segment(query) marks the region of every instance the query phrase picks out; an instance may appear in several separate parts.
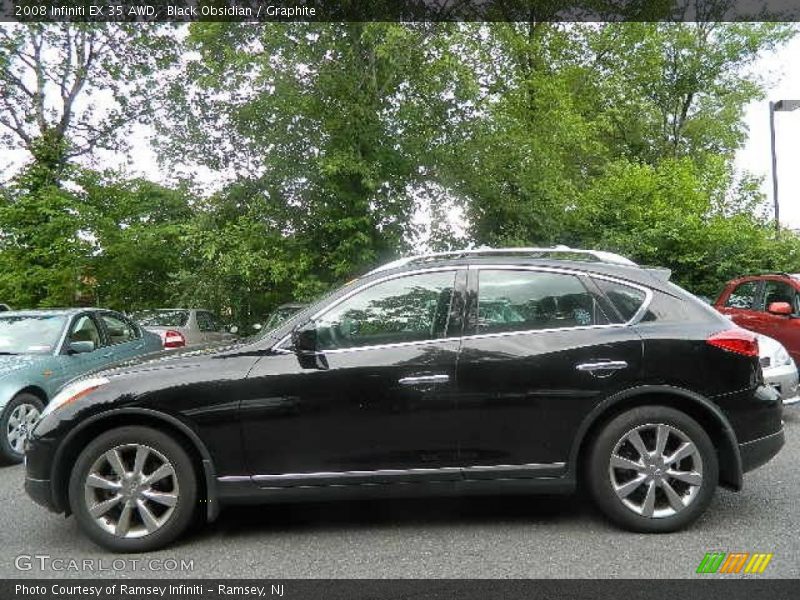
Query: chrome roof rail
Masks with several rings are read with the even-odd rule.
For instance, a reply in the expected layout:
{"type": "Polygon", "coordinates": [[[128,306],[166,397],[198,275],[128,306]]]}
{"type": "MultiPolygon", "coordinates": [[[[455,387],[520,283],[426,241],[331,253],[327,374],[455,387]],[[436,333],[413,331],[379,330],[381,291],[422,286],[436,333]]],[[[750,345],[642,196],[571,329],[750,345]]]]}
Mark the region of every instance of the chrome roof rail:
{"type": "Polygon", "coordinates": [[[639,266],[634,262],[622,255],[600,250],[592,250],[576,249],[565,246],[546,247],[487,248],[468,249],[455,251],[435,252],[404,257],[388,263],[372,270],[368,274],[381,272],[401,267],[413,263],[448,258],[459,258],[469,256],[515,255],[526,256],[532,258],[556,258],[565,259],[565,255],[572,254],[579,258],[590,257],[597,262],[631,266],[639,266]]]}

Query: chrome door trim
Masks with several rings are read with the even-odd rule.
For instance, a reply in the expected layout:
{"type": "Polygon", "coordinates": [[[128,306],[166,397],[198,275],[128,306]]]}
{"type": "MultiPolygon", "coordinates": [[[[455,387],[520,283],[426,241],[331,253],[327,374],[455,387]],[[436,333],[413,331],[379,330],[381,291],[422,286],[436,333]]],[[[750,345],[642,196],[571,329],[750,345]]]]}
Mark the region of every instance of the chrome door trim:
{"type": "Polygon", "coordinates": [[[542,471],[563,469],[566,463],[562,462],[552,463],[531,463],[516,465],[472,465],[457,467],[396,469],[362,470],[273,474],[266,474],[250,476],[225,476],[217,479],[221,482],[239,482],[249,480],[259,483],[282,482],[295,480],[309,486],[314,480],[327,479],[390,477],[401,477],[411,475],[425,475],[474,473],[478,472],[493,473],[502,473],[510,471],[542,471]]]}

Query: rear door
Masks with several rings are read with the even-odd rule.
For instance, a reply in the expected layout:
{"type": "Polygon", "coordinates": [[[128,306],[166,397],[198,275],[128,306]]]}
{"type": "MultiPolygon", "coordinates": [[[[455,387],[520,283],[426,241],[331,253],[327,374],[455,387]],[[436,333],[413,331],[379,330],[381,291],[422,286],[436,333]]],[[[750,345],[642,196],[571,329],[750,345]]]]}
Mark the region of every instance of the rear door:
{"type": "Polygon", "coordinates": [[[119,313],[109,312],[98,312],[99,320],[103,327],[108,343],[108,351],[105,353],[110,362],[130,359],[142,353],[145,347],[145,342],[138,327],[119,313]]]}
{"type": "MultiPolygon", "coordinates": [[[[470,270],[468,314],[458,365],[458,427],[462,434],[461,457],[466,478],[525,477],[556,475],[563,472],[577,426],[593,406],[614,392],[634,385],[639,377],[642,359],[642,342],[636,332],[625,324],[591,280],[582,274],[553,270],[511,267],[482,267],[470,270]]],[[[644,298],[648,292],[635,288],[644,298]]]]}

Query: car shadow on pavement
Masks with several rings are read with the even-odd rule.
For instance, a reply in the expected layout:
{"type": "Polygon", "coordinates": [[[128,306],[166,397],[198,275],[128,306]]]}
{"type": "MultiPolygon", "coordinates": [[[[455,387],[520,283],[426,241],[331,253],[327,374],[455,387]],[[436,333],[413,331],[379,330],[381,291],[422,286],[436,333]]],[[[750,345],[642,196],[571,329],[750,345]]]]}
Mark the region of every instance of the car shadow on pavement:
{"type": "Polygon", "coordinates": [[[327,531],[343,529],[416,527],[420,526],[445,528],[493,523],[502,524],[516,523],[529,525],[560,524],[571,521],[576,525],[588,517],[601,523],[601,519],[588,500],[577,494],[570,496],[520,495],[506,496],[454,497],[315,502],[228,507],[213,524],[197,528],[190,537],[224,536],[245,536],[269,533],[284,533],[308,531],[327,531]]]}

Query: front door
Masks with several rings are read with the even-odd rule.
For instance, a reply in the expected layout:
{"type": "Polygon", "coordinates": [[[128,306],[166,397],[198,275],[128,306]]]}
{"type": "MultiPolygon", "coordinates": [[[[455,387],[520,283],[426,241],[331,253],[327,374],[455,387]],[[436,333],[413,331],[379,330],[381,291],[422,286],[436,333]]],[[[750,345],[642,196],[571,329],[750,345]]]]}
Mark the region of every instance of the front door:
{"type": "Polygon", "coordinates": [[[759,332],[776,339],[785,347],[796,363],[800,363],[800,304],[797,292],[792,285],[785,281],[766,279],[763,285],[763,299],[760,303],[760,321],[759,332]],[[776,302],[784,302],[790,305],[793,311],[793,315],[778,315],[767,312],[769,305],[776,302]]]}
{"type": "MultiPolygon", "coordinates": [[[[461,452],[466,478],[525,477],[554,476],[563,472],[578,425],[594,405],[613,392],[633,385],[639,377],[642,358],[642,342],[636,332],[622,323],[626,319],[615,312],[591,281],[582,275],[521,268],[483,268],[470,271],[470,299],[458,367],[459,411],[457,426],[465,436],[461,452]]],[[[645,295],[641,290],[631,288],[642,297],[632,299],[641,305],[645,295]]]]}
{"type": "Polygon", "coordinates": [[[249,470],[259,485],[309,485],[392,482],[432,476],[445,480],[458,480],[458,430],[453,426],[455,381],[462,308],[457,282],[465,281],[465,273],[449,269],[404,274],[368,284],[325,309],[314,321],[319,353],[312,364],[295,356],[288,341],[278,354],[262,358],[250,373],[250,398],[242,402],[241,417],[249,470]]]}
{"type": "Polygon", "coordinates": [[[64,371],[67,380],[100,368],[111,362],[112,353],[105,341],[99,324],[90,313],[84,313],[74,317],[71,324],[62,349],[64,371]],[[69,345],[73,342],[91,342],[95,348],[90,352],[76,353],[70,352],[69,345]]]}

